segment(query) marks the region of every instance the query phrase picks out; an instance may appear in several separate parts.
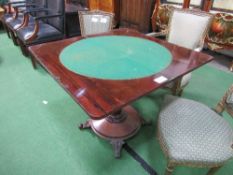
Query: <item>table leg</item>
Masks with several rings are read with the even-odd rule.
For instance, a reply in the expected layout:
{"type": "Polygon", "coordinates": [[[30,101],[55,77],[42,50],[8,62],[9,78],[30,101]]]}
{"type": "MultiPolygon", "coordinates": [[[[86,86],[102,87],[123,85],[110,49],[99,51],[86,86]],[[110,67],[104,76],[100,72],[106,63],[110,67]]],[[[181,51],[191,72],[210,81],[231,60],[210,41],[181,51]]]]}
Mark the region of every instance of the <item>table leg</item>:
{"type": "Polygon", "coordinates": [[[90,128],[99,136],[104,139],[108,140],[113,146],[115,157],[118,158],[120,157],[120,153],[125,140],[135,135],[143,124],[148,124],[145,120],[140,117],[137,112],[134,108],[130,106],[126,106],[119,111],[111,115],[110,115],[103,119],[97,120],[90,119],[85,123],[80,125],[80,129],[90,128]]]}

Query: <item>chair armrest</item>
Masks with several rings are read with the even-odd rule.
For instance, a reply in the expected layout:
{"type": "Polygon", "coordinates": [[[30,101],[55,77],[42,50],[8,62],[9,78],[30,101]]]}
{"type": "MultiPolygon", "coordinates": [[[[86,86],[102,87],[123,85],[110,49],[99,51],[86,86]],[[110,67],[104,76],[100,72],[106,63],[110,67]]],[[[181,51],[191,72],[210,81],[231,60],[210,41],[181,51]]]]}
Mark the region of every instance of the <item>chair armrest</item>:
{"type": "Polygon", "coordinates": [[[3,4],[8,6],[8,11],[7,9],[8,13],[12,13],[11,12],[12,5],[17,4],[24,4],[28,3],[28,1],[22,0],[23,1],[10,2],[4,3],[6,4],[3,4]]]}
{"type": "Polygon", "coordinates": [[[28,1],[24,0],[20,1],[12,2],[7,2],[6,5],[20,4],[24,3],[28,3],[28,1]]]}
{"type": "Polygon", "coordinates": [[[48,11],[50,10],[44,7],[39,7],[37,8],[31,8],[24,11],[24,14],[27,14],[33,12],[43,12],[48,11]]]}
{"type": "Polygon", "coordinates": [[[64,16],[61,14],[52,14],[50,15],[46,15],[37,17],[33,17],[35,21],[35,24],[34,31],[31,36],[27,39],[27,41],[31,41],[35,39],[37,35],[37,34],[39,31],[39,20],[44,19],[52,18],[57,17],[64,16]]]}
{"type": "Polygon", "coordinates": [[[157,37],[161,36],[165,36],[169,33],[168,32],[167,30],[164,30],[160,32],[154,32],[146,34],[146,36],[157,37]]]}
{"type": "MultiPolygon", "coordinates": [[[[28,15],[28,13],[41,11],[45,11],[45,8],[43,7],[39,7],[39,5],[36,9],[36,7],[22,10],[17,9],[20,7],[25,7],[25,5],[18,5],[20,6],[15,6],[14,9],[15,10],[14,19],[18,18],[18,14],[21,13],[25,14],[24,15],[24,16],[28,15]]],[[[35,4],[31,5],[34,6],[34,5],[35,4]]],[[[31,6],[29,5],[28,5],[29,7],[31,6]]],[[[47,8],[46,10],[48,10],[47,8]]]]}
{"type": "Polygon", "coordinates": [[[13,8],[28,7],[33,6],[37,6],[39,4],[33,3],[28,3],[26,4],[22,4],[12,5],[13,8]]]}
{"type": "Polygon", "coordinates": [[[62,14],[50,14],[52,15],[47,15],[35,17],[33,18],[36,20],[46,19],[51,18],[63,16],[62,14]]]}

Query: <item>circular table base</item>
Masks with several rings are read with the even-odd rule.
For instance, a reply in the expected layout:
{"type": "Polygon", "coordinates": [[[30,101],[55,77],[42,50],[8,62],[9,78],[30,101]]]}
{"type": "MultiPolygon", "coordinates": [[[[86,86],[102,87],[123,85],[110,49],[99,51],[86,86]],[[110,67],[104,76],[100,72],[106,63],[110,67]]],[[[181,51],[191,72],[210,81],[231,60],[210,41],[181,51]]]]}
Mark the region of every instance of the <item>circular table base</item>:
{"type": "Polygon", "coordinates": [[[99,136],[104,139],[109,140],[113,147],[115,153],[115,157],[118,158],[120,157],[120,152],[125,140],[135,135],[139,130],[144,121],[138,114],[136,110],[132,107],[131,106],[127,106],[123,108],[122,109],[119,113],[110,115],[107,117],[103,119],[99,120],[91,120],[93,119],[88,120],[85,124],[81,125],[80,129],[91,127],[94,132],[99,136]]]}

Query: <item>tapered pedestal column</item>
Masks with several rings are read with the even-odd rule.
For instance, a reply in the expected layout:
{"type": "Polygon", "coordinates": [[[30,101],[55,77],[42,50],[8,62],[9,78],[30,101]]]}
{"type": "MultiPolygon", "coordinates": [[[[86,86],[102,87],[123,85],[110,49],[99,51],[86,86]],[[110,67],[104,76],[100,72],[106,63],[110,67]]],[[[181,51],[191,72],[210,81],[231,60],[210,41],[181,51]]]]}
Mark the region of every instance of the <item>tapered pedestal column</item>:
{"type": "Polygon", "coordinates": [[[125,140],[135,135],[139,130],[141,126],[141,125],[145,123],[143,119],[139,117],[138,113],[137,112],[134,108],[130,106],[126,106],[120,111],[100,120],[91,120],[93,119],[88,120],[85,124],[80,124],[80,129],[89,128],[90,128],[100,137],[110,141],[110,142],[113,146],[115,157],[118,158],[120,157],[120,153],[125,140]]]}

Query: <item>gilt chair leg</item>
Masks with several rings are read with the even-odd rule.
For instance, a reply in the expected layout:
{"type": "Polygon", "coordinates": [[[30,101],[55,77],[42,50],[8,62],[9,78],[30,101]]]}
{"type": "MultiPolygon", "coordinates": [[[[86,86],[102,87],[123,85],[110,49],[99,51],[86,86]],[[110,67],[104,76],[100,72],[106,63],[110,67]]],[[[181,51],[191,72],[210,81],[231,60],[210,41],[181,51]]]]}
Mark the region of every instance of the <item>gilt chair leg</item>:
{"type": "Polygon", "coordinates": [[[183,88],[182,90],[181,85],[182,77],[179,78],[174,81],[174,84],[172,88],[172,94],[174,95],[181,96],[183,91],[183,88]]]}
{"type": "Polygon", "coordinates": [[[213,167],[215,168],[211,168],[207,173],[207,175],[214,175],[214,173],[215,173],[222,167],[213,167]]]}
{"type": "Polygon", "coordinates": [[[14,45],[17,46],[18,46],[17,38],[16,37],[13,31],[9,30],[9,32],[13,41],[14,45]]]}
{"type": "Polygon", "coordinates": [[[173,164],[168,163],[168,166],[167,164],[165,175],[172,175],[173,172],[175,167],[173,164]]]}
{"type": "Polygon", "coordinates": [[[4,23],[2,23],[3,25],[3,27],[7,34],[8,38],[11,38],[10,34],[8,29],[4,23]]]}
{"type": "Polygon", "coordinates": [[[230,67],[230,71],[233,72],[233,62],[232,60],[230,67]]]}

